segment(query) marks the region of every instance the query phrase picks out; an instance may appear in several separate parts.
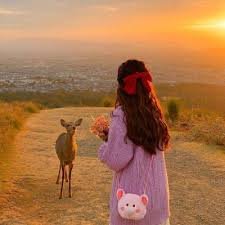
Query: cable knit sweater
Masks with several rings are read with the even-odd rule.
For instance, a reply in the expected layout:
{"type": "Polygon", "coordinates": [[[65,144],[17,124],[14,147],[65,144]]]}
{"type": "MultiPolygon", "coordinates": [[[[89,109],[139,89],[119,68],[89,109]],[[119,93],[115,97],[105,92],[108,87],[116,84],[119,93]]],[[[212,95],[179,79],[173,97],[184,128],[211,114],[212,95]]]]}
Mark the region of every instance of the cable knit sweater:
{"type": "Polygon", "coordinates": [[[103,143],[100,147],[98,155],[100,160],[116,173],[114,173],[110,203],[110,225],[159,225],[169,218],[169,196],[167,175],[164,156],[164,152],[158,150],[156,155],[151,155],[143,150],[143,148],[135,145],[128,139],[124,139],[126,132],[126,126],[124,122],[124,114],[121,107],[118,107],[114,110],[109,131],[108,142],[103,143]],[[149,198],[149,202],[147,208],[147,213],[144,219],[139,221],[134,221],[123,219],[120,216],[117,210],[117,204],[118,202],[116,194],[118,188],[123,188],[126,193],[134,193],[140,195],[144,194],[144,186],[146,186],[145,192],[149,198]]]}

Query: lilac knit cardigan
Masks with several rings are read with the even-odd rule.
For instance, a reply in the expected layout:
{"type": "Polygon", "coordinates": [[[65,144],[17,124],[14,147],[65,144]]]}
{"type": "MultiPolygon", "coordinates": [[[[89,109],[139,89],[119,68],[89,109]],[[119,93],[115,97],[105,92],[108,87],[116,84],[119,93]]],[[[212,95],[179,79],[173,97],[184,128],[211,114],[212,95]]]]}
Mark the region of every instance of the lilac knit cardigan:
{"type": "Polygon", "coordinates": [[[169,218],[169,195],[167,175],[164,156],[163,152],[158,150],[156,155],[151,155],[143,150],[143,148],[134,145],[128,138],[126,142],[124,138],[126,134],[126,126],[124,122],[124,114],[120,106],[114,110],[109,132],[108,142],[103,143],[100,147],[98,153],[99,159],[115,172],[114,174],[111,194],[110,203],[110,225],[159,225],[169,218]],[[139,195],[143,194],[145,183],[146,182],[146,193],[149,197],[149,201],[147,209],[147,213],[144,219],[140,221],[133,221],[122,219],[118,213],[117,208],[117,202],[116,193],[118,188],[123,188],[126,193],[134,193],[139,195]]]}

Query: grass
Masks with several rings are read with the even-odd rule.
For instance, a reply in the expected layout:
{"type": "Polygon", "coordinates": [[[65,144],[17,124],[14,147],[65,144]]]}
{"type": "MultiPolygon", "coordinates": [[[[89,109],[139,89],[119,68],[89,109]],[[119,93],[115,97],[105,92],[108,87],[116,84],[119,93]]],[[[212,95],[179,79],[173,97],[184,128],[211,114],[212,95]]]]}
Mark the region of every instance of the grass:
{"type": "MultiPolygon", "coordinates": [[[[225,89],[223,85],[201,84],[193,84],[182,83],[178,84],[156,84],[157,93],[161,101],[164,112],[168,115],[166,108],[167,102],[173,99],[179,103],[180,115],[178,121],[174,123],[168,121],[172,129],[186,131],[185,134],[190,140],[201,141],[218,145],[225,145],[225,103],[225,89]]],[[[8,102],[10,104],[15,101],[22,102],[30,102],[31,101],[46,108],[58,108],[72,106],[77,106],[82,107],[86,106],[95,107],[110,107],[114,106],[115,98],[115,91],[103,92],[94,92],[90,90],[76,90],[72,91],[59,90],[47,93],[31,92],[6,92],[0,94],[0,100],[8,102]]],[[[8,122],[11,121],[12,130],[15,130],[20,127],[19,119],[14,121],[14,116],[10,114],[12,118],[8,118],[8,122]]],[[[37,109],[27,106],[26,113],[31,113],[37,109]]],[[[0,139],[0,148],[3,144],[0,139]]],[[[23,115],[18,112],[23,119],[23,115]]]]}
{"type": "MultiPolygon", "coordinates": [[[[33,92],[8,92],[0,93],[0,100],[8,102],[17,101],[31,101],[42,105],[47,108],[57,108],[71,106],[88,106],[103,107],[105,106],[110,107],[114,105],[115,99],[115,90],[109,90],[109,92],[96,92],[89,90],[81,90],[68,91],[62,90],[57,90],[50,92],[45,93],[33,92]]],[[[191,109],[192,108],[198,108],[219,113],[225,115],[225,89],[222,85],[186,83],[181,83],[177,84],[156,84],[156,90],[161,102],[165,102],[169,99],[177,99],[183,107],[191,109]]]]}
{"type": "Polygon", "coordinates": [[[166,84],[162,84],[156,85],[156,90],[158,90],[158,94],[162,100],[170,98],[177,99],[183,107],[191,109],[193,108],[196,109],[201,109],[213,112],[216,112],[220,114],[225,115],[225,86],[223,85],[206,84],[188,83],[181,83],[172,85],[166,84]]]}
{"type": "MultiPolygon", "coordinates": [[[[13,161],[7,161],[11,163],[11,169],[7,170],[7,176],[3,176],[5,191],[1,192],[0,197],[0,206],[1,210],[0,217],[1,224],[38,224],[47,225],[52,224],[99,225],[108,225],[109,211],[109,200],[111,188],[112,177],[113,173],[97,159],[97,149],[102,142],[92,134],[89,130],[92,123],[92,116],[96,117],[99,115],[108,115],[110,108],[81,108],[78,107],[74,108],[67,108],[48,110],[44,110],[27,121],[26,127],[26,131],[19,137],[21,141],[18,144],[16,154],[13,161]],[[73,197],[68,199],[68,183],[65,183],[63,200],[58,199],[60,189],[60,185],[55,184],[58,170],[59,162],[54,150],[54,144],[58,135],[65,130],[60,124],[59,120],[63,118],[69,122],[81,117],[84,119],[82,124],[77,131],[78,155],[75,160],[72,178],[72,183],[73,197]],[[10,185],[14,186],[10,189],[10,185]]],[[[224,155],[216,151],[218,149],[205,144],[175,140],[173,135],[173,150],[166,153],[166,160],[167,164],[171,197],[171,224],[193,225],[220,224],[224,224],[224,215],[222,210],[224,207],[224,200],[223,196],[225,179],[224,172],[225,166],[224,159],[224,155]]]]}
{"type": "Polygon", "coordinates": [[[110,107],[114,105],[114,101],[115,97],[114,93],[98,92],[88,91],[90,90],[82,91],[73,91],[57,90],[50,92],[46,93],[34,92],[22,92],[24,91],[16,92],[5,92],[0,94],[0,100],[8,102],[17,101],[31,101],[35,103],[39,104],[47,108],[61,108],[71,106],[77,106],[82,107],[86,106],[95,107],[110,107]]]}
{"type": "Polygon", "coordinates": [[[175,122],[168,121],[169,124],[172,130],[184,131],[183,133],[184,137],[191,141],[204,142],[208,144],[212,144],[216,145],[225,146],[225,117],[224,117],[217,113],[201,109],[196,109],[190,110],[186,109],[182,109],[180,113],[179,119],[175,122]]]}
{"type": "Polygon", "coordinates": [[[7,194],[0,193],[0,206],[1,210],[0,217],[1,224],[40,224],[44,225],[51,224],[62,224],[103,225],[108,224],[108,216],[109,189],[111,184],[112,174],[97,158],[97,150],[102,141],[90,132],[90,127],[93,122],[92,116],[95,118],[102,114],[106,116],[110,113],[111,108],[90,107],[90,108],[79,107],[73,108],[68,107],[42,111],[28,120],[26,124],[26,130],[19,135],[16,140],[20,140],[16,147],[18,151],[10,151],[15,153],[10,159],[4,160],[11,166],[5,165],[2,173],[2,165],[0,172],[0,191],[1,189],[1,182],[3,179],[2,186],[7,194]],[[55,141],[59,134],[66,131],[60,124],[61,117],[68,121],[73,121],[79,118],[83,118],[83,122],[77,131],[78,154],[75,160],[72,176],[72,183],[73,197],[68,199],[68,182],[64,186],[63,198],[59,200],[59,195],[60,185],[55,185],[59,163],[54,147],[55,141]],[[12,189],[9,188],[9,183],[13,183],[12,189]]]}
{"type": "Polygon", "coordinates": [[[39,106],[31,102],[14,102],[8,103],[4,102],[0,102],[0,152],[3,152],[11,147],[14,138],[17,132],[19,131],[23,124],[26,118],[32,113],[38,112],[40,108],[39,106]]]}

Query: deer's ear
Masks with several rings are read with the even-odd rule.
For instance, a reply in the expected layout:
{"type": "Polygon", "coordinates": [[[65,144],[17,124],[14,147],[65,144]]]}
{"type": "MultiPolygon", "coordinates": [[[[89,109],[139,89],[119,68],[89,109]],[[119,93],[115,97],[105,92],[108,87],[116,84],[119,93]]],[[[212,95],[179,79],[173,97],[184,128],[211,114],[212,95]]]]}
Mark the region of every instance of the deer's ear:
{"type": "Polygon", "coordinates": [[[66,123],[64,119],[61,119],[60,122],[63,127],[67,126],[66,125],[66,123]]]}
{"type": "Polygon", "coordinates": [[[80,120],[79,118],[76,122],[75,120],[75,126],[80,126],[83,120],[81,117],[80,120]]]}

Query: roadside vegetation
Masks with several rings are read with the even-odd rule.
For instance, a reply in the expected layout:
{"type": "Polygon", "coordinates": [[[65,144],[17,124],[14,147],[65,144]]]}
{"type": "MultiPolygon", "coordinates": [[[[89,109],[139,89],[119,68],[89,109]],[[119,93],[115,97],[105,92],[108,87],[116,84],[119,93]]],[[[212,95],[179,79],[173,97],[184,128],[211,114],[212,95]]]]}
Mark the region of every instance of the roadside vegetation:
{"type": "MultiPolygon", "coordinates": [[[[158,84],[156,86],[157,94],[161,100],[165,115],[166,118],[171,130],[175,130],[182,131],[184,137],[194,141],[202,141],[208,143],[225,146],[225,90],[224,86],[207,84],[158,84]]],[[[37,92],[8,92],[0,93],[0,101],[6,102],[1,104],[0,123],[8,124],[6,128],[0,124],[1,126],[0,148],[2,149],[7,142],[1,141],[2,136],[6,139],[10,137],[7,132],[12,132],[6,129],[11,129],[13,132],[20,128],[22,121],[26,118],[27,114],[37,111],[39,104],[44,108],[57,108],[74,106],[77,107],[113,107],[115,102],[115,91],[107,92],[86,90],[72,91],[58,90],[56,91],[43,93],[37,92]],[[7,117],[1,116],[7,114],[11,115],[7,117]],[[29,102],[27,103],[18,103],[20,102],[29,102]],[[3,133],[3,130],[8,131],[3,133]]]]}
{"type": "Polygon", "coordinates": [[[198,108],[181,108],[180,103],[173,99],[167,102],[167,107],[166,118],[171,129],[171,130],[180,131],[182,132],[184,138],[188,139],[189,141],[193,141],[204,142],[208,144],[213,144],[223,146],[225,147],[225,117],[221,114],[198,108]]]}
{"type": "MultiPolygon", "coordinates": [[[[37,92],[25,92],[21,91],[17,92],[6,92],[0,93],[0,100],[8,102],[19,101],[31,101],[42,105],[47,108],[57,108],[71,106],[93,106],[97,107],[110,106],[114,106],[115,94],[115,90],[107,92],[102,91],[82,90],[67,91],[63,90],[57,90],[50,92],[43,93],[37,92]]],[[[181,83],[179,84],[156,84],[157,93],[160,98],[162,102],[168,102],[168,100],[173,99],[181,103],[182,107],[188,108],[190,109],[194,108],[194,109],[198,108],[209,111],[221,113],[225,115],[225,90],[224,85],[198,84],[181,83]]]]}
{"type": "Polygon", "coordinates": [[[87,107],[85,106],[94,107],[110,107],[114,105],[115,94],[114,93],[104,92],[96,92],[87,90],[85,91],[72,91],[56,90],[58,91],[44,93],[36,92],[5,92],[0,94],[0,100],[8,102],[15,101],[31,101],[37,104],[39,104],[46,108],[58,108],[74,106],[77,107],[87,107]]]}
{"type": "Polygon", "coordinates": [[[14,102],[8,103],[4,102],[0,102],[0,154],[6,150],[8,150],[11,146],[13,142],[14,138],[17,133],[21,128],[25,120],[30,114],[38,112],[40,110],[40,106],[31,102],[14,102]]]}

